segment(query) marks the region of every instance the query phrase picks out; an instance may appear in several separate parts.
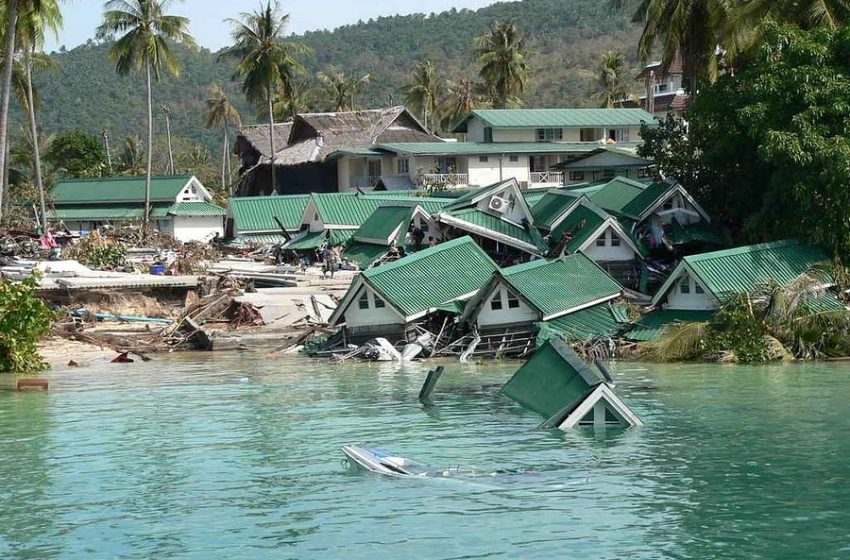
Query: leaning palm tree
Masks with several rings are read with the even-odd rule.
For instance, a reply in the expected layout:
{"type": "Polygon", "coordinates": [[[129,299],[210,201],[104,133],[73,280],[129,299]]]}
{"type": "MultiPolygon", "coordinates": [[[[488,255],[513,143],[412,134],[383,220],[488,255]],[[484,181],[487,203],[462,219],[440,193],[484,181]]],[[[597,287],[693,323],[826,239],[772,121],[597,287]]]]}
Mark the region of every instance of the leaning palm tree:
{"type": "Polygon", "coordinates": [[[356,97],[361,91],[370,81],[370,75],[367,74],[359,78],[348,78],[345,73],[331,66],[324,71],[317,74],[317,78],[322,85],[324,93],[329,103],[331,110],[339,112],[348,111],[356,110],[356,97]]]}
{"type": "Polygon", "coordinates": [[[423,60],[416,64],[411,73],[411,81],[401,89],[406,105],[411,109],[422,116],[425,127],[429,128],[429,118],[435,125],[431,128],[436,128],[437,118],[437,111],[440,97],[444,88],[438,76],[435,68],[430,60],[423,60]]]}
{"type": "Polygon", "coordinates": [[[449,81],[447,87],[447,93],[438,106],[438,111],[441,116],[441,129],[450,132],[458,122],[476,108],[484,108],[488,106],[485,96],[485,89],[481,84],[468,79],[461,79],[455,82],[449,81]]]}
{"type": "Polygon", "coordinates": [[[98,29],[98,37],[120,36],[109,50],[110,60],[115,63],[118,74],[123,76],[135,71],[144,73],[146,80],[147,102],[147,158],[145,188],[145,204],[143,222],[145,236],[150,232],[152,159],[153,155],[153,115],[152,78],[160,80],[164,72],[179,75],[179,64],[168,42],[178,42],[194,47],[194,40],[188,32],[189,20],[184,17],[166,14],[165,10],[172,4],[173,0],[108,0],[105,5],[105,11],[102,24],[98,29]]]}
{"type": "Polygon", "coordinates": [[[278,2],[273,3],[269,2],[257,12],[242,13],[239,20],[230,19],[233,29],[232,36],[236,44],[222,52],[221,57],[234,57],[239,59],[234,78],[243,80],[242,89],[249,101],[253,103],[265,103],[268,108],[269,125],[271,186],[273,193],[276,188],[275,166],[276,150],[274,131],[273,97],[279,86],[288,87],[302,67],[298,57],[308,51],[305,46],[284,40],[285,29],[289,19],[289,14],[282,14],[278,2]]]}
{"type": "Polygon", "coordinates": [[[231,103],[227,95],[219,85],[215,84],[208,87],[209,97],[206,101],[207,112],[205,118],[205,125],[210,128],[222,127],[224,135],[224,143],[221,176],[222,191],[227,189],[231,176],[228,129],[231,125],[239,126],[241,122],[240,114],[231,103]]]}
{"type": "Polygon", "coordinates": [[[47,218],[44,183],[42,169],[36,113],[37,100],[34,94],[32,75],[34,68],[47,68],[57,66],[52,58],[43,55],[42,51],[44,44],[46,31],[52,31],[58,38],[58,31],[62,25],[62,15],[56,0],[41,0],[40,5],[30,4],[19,13],[17,25],[17,42],[22,53],[26,79],[26,103],[24,104],[28,114],[34,161],[34,176],[40,204],[40,223],[46,232],[47,226],[47,218]]]}
{"type": "Polygon", "coordinates": [[[491,94],[494,108],[501,109],[519,103],[518,97],[524,93],[529,75],[528,57],[529,53],[526,42],[519,30],[515,21],[495,21],[489,30],[474,40],[479,61],[482,65],[480,75],[491,94]]]}
{"type": "Polygon", "coordinates": [[[617,103],[622,101],[628,95],[628,89],[624,81],[625,66],[623,57],[620,53],[612,51],[606,51],[602,56],[598,70],[598,83],[600,90],[600,103],[603,108],[613,108],[617,103]]]}

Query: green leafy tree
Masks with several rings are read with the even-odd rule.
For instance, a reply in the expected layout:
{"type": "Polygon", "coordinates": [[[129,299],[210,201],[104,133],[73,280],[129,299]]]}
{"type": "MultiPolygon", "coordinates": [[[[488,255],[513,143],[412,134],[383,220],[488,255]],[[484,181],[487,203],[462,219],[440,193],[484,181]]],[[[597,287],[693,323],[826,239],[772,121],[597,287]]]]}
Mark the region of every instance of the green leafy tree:
{"type": "Polygon", "coordinates": [[[446,94],[440,102],[437,111],[441,116],[441,127],[443,131],[449,132],[468,114],[475,109],[488,107],[489,103],[486,99],[486,90],[482,84],[469,79],[462,79],[448,82],[446,94]]]}
{"type": "Polygon", "coordinates": [[[19,283],[0,279],[0,373],[29,374],[40,372],[48,367],[39,354],[37,346],[39,340],[49,332],[52,313],[46,302],[37,296],[38,285],[37,278],[31,277],[19,283]]]}
{"type": "Polygon", "coordinates": [[[431,60],[423,60],[414,65],[411,75],[410,83],[404,86],[401,90],[407,107],[422,117],[424,126],[428,129],[431,122],[430,128],[435,128],[438,121],[438,111],[439,101],[444,87],[431,60]]]}
{"type": "Polygon", "coordinates": [[[106,171],[105,153],[100,139],[92,135],[77,130],[60,134],[55,136],[46,151],[44,159],[52,165],[60,176],[72,178],[93,177],[101,176],[106,171]]]}
{"type": "Polygon", "coordinates": [[[207,108],[205,119],[205,126],[212,128],[222,128],[224,140],[221,175],[221,190],[227,189],[232,176],[228,128],[241,125],[241,119],[240,115],[223,90],[219,85],[215,84],[208,87],[209,96],[206,102],[207,108]]]}
{"type": "Polygon", "coordinates": [[[238,58],[238,63],[234,75],[234,79],[242,79],[242,91],[250,102],[259,104],[265,102],[268,108],[270,146],[271,150],[270,161],[271,185],[273,192],[276,188],[275,165],[277,148],[274,133],[274,114],[273,105],[275,92],[282,86],[284,94],[291,91],[293,82],[302,66],[299,57],[307,52],[307,48],[298,43],[284,40],[285,29],[289,19],[289,14],[282,14],[279,4],[269,2],[258,11],[242,14],[239,20],[228,20],[233,26],[232,36],[235,44],[222,52],[221,56],[238,58]]]}
{"type": "Polygon", "coordinates": [[[602,56],[598,70],[598,83],[600,91],[599,96],[602,108],[613,108],[624,99],[627,97],[629,92],[626,83],[626,72],[627,72],[622,54],[614,51],[606,51],[602,56]]]}
{"type": "Polygon", "coordinates": [[[370,75],[366,74],[358,78],[349,78],[346,74],[335,67],[331,66],[324,71],[317,74],[317,78],[322,86],[325,97],[329,106],[330,110],[339,112],[357,110],[356,98],[370,81],[370,75]]]}
{"type": "Polygon", "coordinates": [[[850,18],[850,0],[751,0],[743,3],[738,9],[737,18],[744,25],[752,26],[768,17],[787,22],[794,23],[804,27],[812,27],[825,26],[834,30],[843,27],[850,18]]]}
{"type": "Polygon", "coordinates": [[[519,97],[524,93],[529,75],[528,57],[529,51],[525,39],[519,30],[515,21],[495,21],[488,31],[474,40],[479,61],[482,65],[480,75],[492,96],[492,103],[495,108],[500,109],[519,104],[519,97]]]}
{"type": "Polygon", "coordinates": [[[164,72],[179,75],[179,65],[170,45],[171,42],[180,42],[189,46],[194,46],[194,40],[188,32],[189,20],[184,17],[166,14],[165,9],[172,3],[167,0],[109,0],[105,5],[102,25],[97,29],[100,37],[119,37],[109,50],[109,58],[115,65],[119,75],[125,76],[133,72],[143,72],[146,82],[147,104],[147,157],[143,227],[146,236],[150,231],[152,158],[153,154],[153,105],[152,79],[161,80],[164,72]]]}

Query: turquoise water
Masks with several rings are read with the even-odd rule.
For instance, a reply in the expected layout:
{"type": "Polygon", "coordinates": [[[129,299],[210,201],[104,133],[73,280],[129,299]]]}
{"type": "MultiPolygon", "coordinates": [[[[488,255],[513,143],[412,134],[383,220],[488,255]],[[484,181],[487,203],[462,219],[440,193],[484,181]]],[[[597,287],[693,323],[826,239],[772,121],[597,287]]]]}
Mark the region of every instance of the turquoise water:
{"type": "Polygon", "coordinates": [[[621,375],[617,391],[648,425],[642,429],[611,433],[539,431],[540,418],[498,395],[497,390],[517,366],[514,362],[469,366],[450,363],[434,395],[435,406],[425,409],[415,400],[427,366],[340,365],[295,358],[267,362],[261,355],[191,355],[163,357],[147,364],[104,365],[51,374],[50,393],[0,391],[0,559],[174,558],[324,559],[585,558],[850,558],[850,462],[848,453],[850,365],[754,367],[616,365],[621,375]],[[340,445],[366,442],[436,466],[476,466],[487,472],[511,468],[518,473],[465,480],[388,478],[349,471],[341,460],[340,445]]]}

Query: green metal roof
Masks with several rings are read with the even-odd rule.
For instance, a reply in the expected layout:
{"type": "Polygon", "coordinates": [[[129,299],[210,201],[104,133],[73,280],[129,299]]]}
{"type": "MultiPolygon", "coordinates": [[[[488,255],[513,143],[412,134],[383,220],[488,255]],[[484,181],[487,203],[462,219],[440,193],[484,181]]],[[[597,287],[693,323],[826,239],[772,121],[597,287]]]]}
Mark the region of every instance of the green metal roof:
{"type": "MultiPolygon", "coordinates": [[[[506,236],[532,246],[540,250],[545,250],[545,245],[536,230],[532,227],[527,229],[505,220],[500,217],[475,208],[451,211],[447,215],[456,219],[493,232],[506,236]]],[[[452,222],[450,225],[459,229],[464,229],[463,225],[452,222]]],[[[479,236],[480,232],[470,232],[479,236]]]]}
{"type": "Polygon", "coordinates": [[[626,339],[638,342],[646,342],[658,340],[666,327],[677,323],[706,322],[711,320],[714,314],[714,311],[690,310],[661,310],[648,313],[644,315],[636,322],[634,327],[625,334],[626,339]]]}
{"type": "Polygon", "coordinates": [[[664,238],[673,245],[682,245],[690,243],[700,243],[720,246],[724,246],[726,242],[722,234],[712,225],[706,222],[702,221],[684,226],[680,225],[675,219],[669,224],[664,227],[664,238]]]}
{"type": "Polygon", "coordinates": [[[280,232],[280,227],[273,218],[277,216],[288,231],[296,231],[300,228],[302,215],[309,199],[309,195],[290,195],[282,196],[234,197],[229,200],[229,207],[233,217],[235,230],[239,233],[254,232],[280,232]]]}
{"type": "Polygon", "coordinates": [[[598,206],[608,211],[620,214],[625,214],[624,209],[646,189],[647,185],[643,183],[623,177],[617,177],[606,184],[596,192],[589,195],[590,200],[598,206]]]}
{"type": "Polygon", "coordinates": [[[831,292],[825,292],[820,294],[803,298],[803,304],[810,313],[826,313],[836,311],[846,310],[847,308],[845,304],[837,298],[835,294],[831,292]]]}
{"type": "Polygon", "coordinates": [[[622,290],[620,285],[595,263],[581,253],[550,261],[537,260],[500,270],[500,274],[509,285],[546,316],[551,316],[607,298],[612,298],[620,294],[622,290]]]}
{"type": "Polygon", "coordinates": [[[530,207],[536,204],[545,197],[548,192],[553,189],[542,189],[538,188],[531,190],[524,190],[522,193],[525,200],[527,204],[530,207]]]}
{"type": "Polygon", "coordinates": [[[237,248],[246,248],[262,246],[268,246],[282,244],[286,243],[286,240],[282,234],[248,234],[246,235],[238,235],[226,243],[227,246],[237,248]]]}
{"type": "Polygon", "coordinates": [[[505,181],[494,184],[465,190],[461,195],[453,199],[445,208],[447,210],[457,209],[471,204],[473,200],[487,192],[491,191],[495,191],[504,186],[505,181]]]}
{"type": "Polygon", "coordinates": [[[286,244],[283,248],[289,250],[308,250],[320,247],[329,240],[331,246],[338,246],[345,245],[352,237],[355,230],[352,229],[344,230],[331,229],[318,232],[308,232],[304,235],[294,239],[286,244]]]}
{"type": "Polygon", "coordinates": [[[577,202],[581,195],[576,193],[556,189],[552,189],[545,194],[537,203],[532,206],[531,210],[535,226],[546,229],[550,229],[553,222],[560,217],[571,207],[577,202]]]}
{"type": "Polygon", "coordinates": [[[600,374],[593,370],[572,350],[555,338],[545,342],[502,388],[502,393],[529,409],[549,419],[560,413],[567,413],[580,403],[598,385],[604,381],[600,374]]]}
{"type": "MultiPolygon", "coordinates": [[[[54,210],[49,212],[51,219],[67,221],[117,221],[142,220],[144,203],[134,203],[132,204],[97,204],[57,206],[54,210]]],[[[159,219],[166,218],[169,214],[172,204],[166,203],[152,204],[151,217],[159,219]]]]}
{"type": "Polygon", "coordinates": [[[167,213],[174,216],[191,217],[225,216],[227,212],[224,208],[209,202],[178,202],[171,206],[167,213]]]}
{"type": "Polygon", "coordinates": [[[590,152],[600,147],[598,142],[499,142],[487,143],[465,142],[423,142],[419,143],[391,143],[378,145],[379,149],[395,153],[421,156],[484,155],[512,155],[517,154],[534,155],[557,154],[578,154],[590,152]]]}
{"type": "MultiPolygon", "coordinates": [[[[52,189],[52,196],[55,203],[62,205],[76,203],[125,203],[130,202],[143,203],[145,199],[145,177],[109,177],[111,178],[73,179],[58,181],[52,189]]],[[[151,178],[151,200],[157,202],[173,202],[192,177],[191,175],[176,175],[172,176],[156,176],[151,178]]]]}
{"type": "Polygon", "coordinates": [[[411,316],[433,308],[478,290],[488,281],[497,267],[482,249],[469,237],[462,237],[415,253],[391,263],[366,270],[361,274],[371,287],[406,316],[411,316]]]}
{"type": "Polygon", "coordinates": [[[315,204],[322,221],[327,225],[348,226],[355,229],[362,225],[378,207],[402,202],[420,204],[428,213],[435,213],[451,202],[451,199],[443,199],[402,195],[395,196],[391,195],[360,195],[343,193],[310,194],[311,199],[315,204]]]}
{"type": "Polygon", "coordinates": [[[545,323],[548,327],[557,332],[562,339],[569,341],[583,341],[601,338],[609,338],[613,337],[626,327],[627,323],[623,324],[621,310],[624,308],[608,303],[602,303],[552,320],[545,323]]]}
{"type": "Polygon", "coordinates": [[[389,239],[398,229],[402,238],[407,231],[411,220],[414,206],[412,203],[404,204],[391,203],[384,206],[378,207],[373,212],[354,234],[354,238],[359,241],[366,241],[379,240],[383,241],[385,246],[394,243],[397,239],[389,239]]]}
{"type": "MultiPolygon", "coordinates": [[[[471,113],[464,122],[468,121],[472,117],[479,117],[492,127],[501,128],[543,128],[562,127],[566,128],[579,127],[639,127],[642,123],[655,124],[653,115],[641,109],[603,109],[571,108],[559,109],[552,109],[494,109],[476,110],[471,113]]],[[[454,130],[458,131],[466,125],[462,124],[454,130]]]]}
{"type": "Polygon", "coordinates": [[[570,253],[575,253],[589,240],[608,217],[606,213],[595,208],[589,203],[585,202],[575,207],[551,232],[552,243],[558,243],[565,233],[571,235],[571,239],[566,245],[565,250],[570,253]]]}
{"type": "Polygon", "coordinates": [[[671,191],[676,189],[678,186],[663,182],[656,182],[647,186],[627,204],[622,209],[622,213],[637,219],[641,217],[645,211],[652,207],[656,202],[671,191]]]}
{"type": "Polygon", "coordinates": [[[352,241],[346,247],[342,254],[342,258],[351,260],[357,263],[361,270],[366,270],[377,260],[389,251],[389,247],[385,245],[352,241]]]}

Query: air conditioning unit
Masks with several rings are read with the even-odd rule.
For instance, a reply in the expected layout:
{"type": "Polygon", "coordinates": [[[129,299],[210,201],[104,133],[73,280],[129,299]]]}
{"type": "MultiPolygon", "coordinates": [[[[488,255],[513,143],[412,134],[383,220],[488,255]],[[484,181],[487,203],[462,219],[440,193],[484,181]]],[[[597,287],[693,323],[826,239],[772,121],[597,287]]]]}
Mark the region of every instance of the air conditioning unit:
{"type": "Polygon", "coordinates": [[[496,212],[500,213],[504,213],[508,210],[509,202],[505,198],[494,196],[489,200],[489,209],[496,212]]]}

